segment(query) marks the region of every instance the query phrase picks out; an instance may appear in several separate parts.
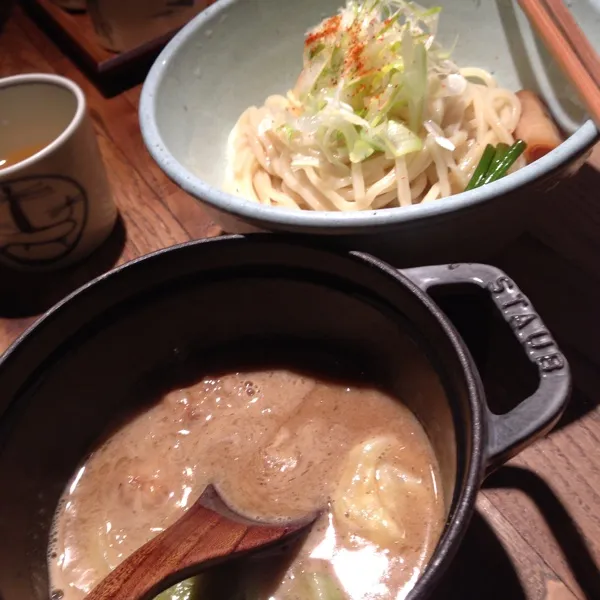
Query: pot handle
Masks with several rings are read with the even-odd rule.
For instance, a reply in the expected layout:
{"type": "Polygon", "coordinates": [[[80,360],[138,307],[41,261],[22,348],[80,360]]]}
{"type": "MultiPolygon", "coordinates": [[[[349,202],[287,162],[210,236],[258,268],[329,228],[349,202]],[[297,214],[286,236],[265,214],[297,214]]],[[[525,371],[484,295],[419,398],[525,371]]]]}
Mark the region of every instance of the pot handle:
{"type": "Polygon", "coordinates": [[[562,415],[570,395],[571,379],[568,363],[528,299],[505,273],[494,267],[482,264],[470,264],[466,263],[423,267],[401,270],[404,274],[424,291],[436,286],[471,284],[485,289],[489,292],[496,307],[522,346],[529,360],[536,365],[539,375],[539,384],[536,391],[508,413],[501,415],[494,414],[485,406],[488,433],[487,444],[487,461],[488,471],[494,470],[551,429],[562,415]]]}

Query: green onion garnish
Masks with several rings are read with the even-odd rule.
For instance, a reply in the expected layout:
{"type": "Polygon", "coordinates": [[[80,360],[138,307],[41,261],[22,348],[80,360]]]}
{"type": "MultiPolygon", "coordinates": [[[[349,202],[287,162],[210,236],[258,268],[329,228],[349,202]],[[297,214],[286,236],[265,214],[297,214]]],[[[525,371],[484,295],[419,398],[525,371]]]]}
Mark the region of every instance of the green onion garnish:
{"type": "Polygon", "coordinates": [[[479,186],[485,177],[491,164],[495,154],[495,150],[492,145],[488,144],[485,149],[472,177],[467,186],[465,191],[473,189],[479,186]]]}
{"type": "Polygon", "coordinates": [[[492,172],[497,168],[504,157],[510,148],[508,144],[503,143],[499,143],[496,147],[494,157],[486,173],[488,174],[492,172]]]}
{"type": "Polygon", "coordinates": [[[465,191],[473,189],[502,178],[521,155],[524,151],[526,147],[526,143],[521,140],[517,140],[510,148],[507,144],[501,143],[495,148],[488,144],[485,149],[472,177],[467,186],[465,191]]]}
{"type": "Polygon", "coordinates": [[[490,183],[503,177],[524,151],[526,147],[526,143],[521,140],[517,140],[507,151],[503,157],[495,167],[490,169],[483,183],[484,184],[490,183]]]}

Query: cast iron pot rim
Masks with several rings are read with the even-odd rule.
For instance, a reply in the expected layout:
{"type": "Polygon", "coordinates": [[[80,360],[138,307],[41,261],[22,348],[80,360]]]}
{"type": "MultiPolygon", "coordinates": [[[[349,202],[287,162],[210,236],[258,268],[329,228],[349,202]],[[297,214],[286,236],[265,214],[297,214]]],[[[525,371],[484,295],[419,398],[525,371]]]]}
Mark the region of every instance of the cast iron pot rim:
{"type": "MultiPolygon", "coordinates": [[[[458,357],[467,390],[473,425],[465,432],[470,435],[472,447],[464,484],[460,485],[460,493],[455,496],[455,502],[446,521],[446,527],[424,572],[418,579],[408,598],[414,600],[428,596],[432,592],[452,560],[465,533],[474,509],[476,497],[483,479],[486,458],[484,447],[485,426],[483,394],[476,367],[467,348],[448,318],[429,295],[404,274],[384,261],[366,253],[354,251],[334,251],[299,241],[292,236],[273,236],[261,234],[241,235],[235,234],[218,237],[193,240],[162,249],[129,261],[97,277],[75,290],[48,310],[41,316],[13,342],[0,358],[0,381],[3,371],[11,367],[11,360],[17,359],[19,350],[26,344],[35,342],[35,334],[71,309],[74,301],[85,299],[86,295],[106,282],[124,276],[142,262],[152,261],[167,254],[175,254],[182,249],[203,246],[207,244],[236,242],[250,244],[277,245],[302,247],[362,262],[379,270],[413,293],[425,306],[444,331],[458,357]]],[[[12,399],[0,415],[0,424],[16,402],[12,399]]]]}

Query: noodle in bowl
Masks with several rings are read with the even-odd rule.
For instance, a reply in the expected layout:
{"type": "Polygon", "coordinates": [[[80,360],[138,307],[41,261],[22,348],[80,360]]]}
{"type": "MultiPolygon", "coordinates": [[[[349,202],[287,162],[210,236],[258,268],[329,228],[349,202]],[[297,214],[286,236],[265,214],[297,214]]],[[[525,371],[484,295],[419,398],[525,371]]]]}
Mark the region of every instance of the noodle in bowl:
{"type": "MultiPolygon", "coordinates": [[[[481,78],[484,83],[466,83],[465,94],[432,101],[427,111],[431,118],[427,123],[432,131],[424,136],[423,148],[405,158],[391,158],[382,153],[370,157],[361,163],[343,163],[336,165],[322,159],[316,159],[314,163],[295,168],[292,150],[270,125],[273,113],[293,107],[295,100],[280,96],[270,96],[261,108],[251,107],[244,112],[230,136],[229,167],[224,188],[232,193],[267,205],[295,209],[351,211],[379,209],[394,206],[405,206],[441,199],[463,191],[486,146],[501,143],[511,145],[515,142],[514,133],[521,114],[521,105],[514,93],[498,87],[493,77],[482,69],[473,68],[460,70],[463,76],[481,78]],[[435,130],[452,130],[445,148],[435,141],[435,130]]],[[[517,168],[525,166],[523,159],[518,159],[517,168]]]]}
{"type": "MultiPolygon", "coordinates": [[[[517,29],[502,18],[496,3],[473,4],[470,0],[449,2],[420,0],[427,7],[443,4],[439,35],[440,47],[452,49],[451,60],[465,84],[459,95],[427,98],[420,127],[411,130],[423,147],[396,154],[376,151],[354,163],[341,149],[335,161],[325,160],[323,139],[307,144],[310,124],[302,123],[302,152],[276,127],[297,125],[298,115],[287,116],[302,99],[298,83],[306,34],[342,8],[341,0],[258,0],[254,4],[238,0],[219,0],[191,22],[169,43],[151,70],[142,91],[139,120],[148,150],[168,176],[202,204],[212,218],[228,232],[271,231],[333,236],[330,243],[374,252],[391,259],[396,255],[411,256],[411,261],[473,259],[472,247],[483,250],[475,257],[480,259],[523,231],[539,196],[530,193],[533,183],[544,189],[583,164],[587,152],[597,138],[597,130],[581,108],[573,108],[567,82],[560,81],[561,95],[556,95],[544,83],[548,77],[543,68],[535,69],[536,82],[520,78],[525,69],[511,56],[511,47],[522,41],[532,62],[555,72],[555,66],[537,52],[538,45],[530,29],[517,29]],[[487,145],[510,144],[518,137],[524,100],[517,91],[535,88],[556,121],[564,138],[561,144],[530,164],[526,152],[503,179],[463,192],[487,145]],[[434,141],[443,137],[453,151],[434,141]],[[469,252],[452,254],[460,244],[469,252]]],[[[585,7],[576,6],[580,18],[590,20],[585,7]]],[[[364,113],[355,105],[354,112],[367,120],[364,113]]],[[[400,113],[393,118],[403,124],[400,113]]]]}
{"type": "MultiPolygon", "coordinates": [[[[261,108],[249,107],[235,125],[230,141],[225,190],[269,206],[297,209],[345,211],[370,210],[433,201],[465,190],[487,146],[514,145],[514,134],[522,118],[531,121],[532,113],[524,114],[518,96],[498,86],[491,74],[479,68],[459,69],[436,40],[441,8],[428,9],[408,0],[349,0],[342,9],[307,32],[304,41],[303,68],[295,86],[286,96],[270,96],[261,108]]],[[[511,168],[518,169],[526,164],[520,157],[511,168]]]]}

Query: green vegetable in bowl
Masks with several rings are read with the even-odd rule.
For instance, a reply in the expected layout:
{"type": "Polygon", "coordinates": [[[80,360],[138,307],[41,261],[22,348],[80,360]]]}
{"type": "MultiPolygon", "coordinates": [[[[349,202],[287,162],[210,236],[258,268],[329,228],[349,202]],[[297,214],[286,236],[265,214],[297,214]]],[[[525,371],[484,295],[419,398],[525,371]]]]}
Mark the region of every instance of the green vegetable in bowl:
{"type": "Polygon", "coordinates": [[[506,174],[510,168],[522,154],[526,148],[526,144],[521,140],[517,140],[514,144],[503,153],[499,158],[494,160],[486,177],[483,183],[486,184],[499,179],[506,175],[506,174]]]}
{"type": "Polygon", "coordinates": [[[200,578],[193,578],[191,579],[185,580],[166,590],[157,596],[155,600],[202,600],[195,591],[197,591],[200,578]]]}
{"type": "Polygon", "coordinates": [[[311,596],[307,597],[307,600],[343,600],[343,595],[337,583],[333,577],[323,572],[315,572],[308,575],[309,587],[311,591],[311,596]]]}
{"type": "MultiPolygon", "coordinates": [[[[179,583],[158,595],[155,600],[269,600],[272,596],[273,587],[266,584],[265,571],[251,567],[247,564],[231,568],[215,569],[205,574],[179,583]]],[[[298,578],[298,592],[307,600],[343,600],[343,594],[335,578],[324,572],[312,572],[298,578]]]]}
{"type": "Polygon", "coordinates": [[[524,152],[527,146],[523,140],[518,140],[510,147],[506,144],[500,144],[495,148],[491,145],[486,146],[479,163],[476,168],[471,179],[467,185],[466,190],[470,190],[495,181],[505,176],[510,168],[524,152]]]}
{"type": "Polygon", "coordinates": [[[158,595],[155,600],[268,600],[272,594],[267,591],[268,585],[271,581],[270,564],[247,561],[241,561],[222,567],[216,567],[198,576],[181,582],[158,595]]]}
{"type": "Polygon", "coordinates": [[[494,158],[495,152],[495,148],[490,144],[488,144],[485,149],[479,162],[465,190],[466,191],[473,189],[479,186],[485,177],[494,158]]]}

